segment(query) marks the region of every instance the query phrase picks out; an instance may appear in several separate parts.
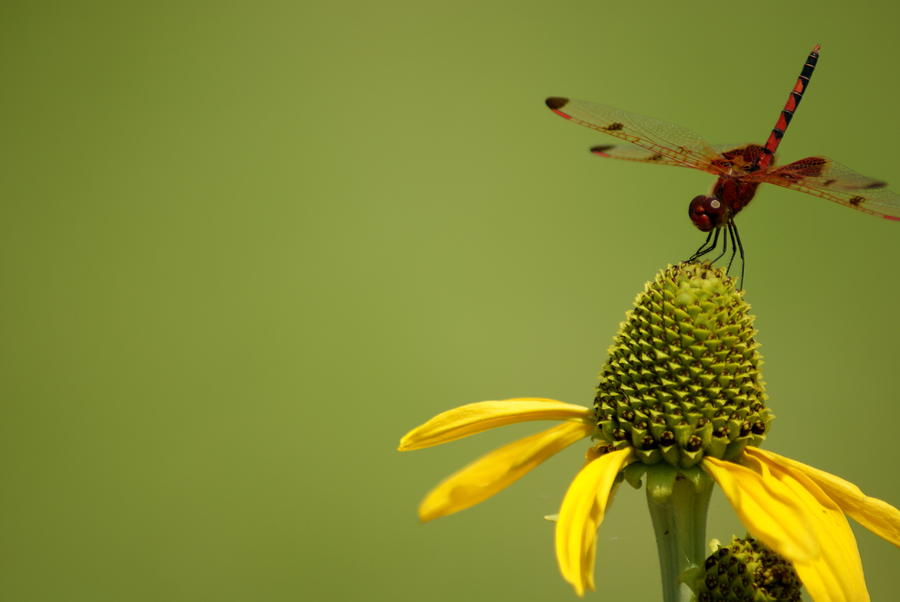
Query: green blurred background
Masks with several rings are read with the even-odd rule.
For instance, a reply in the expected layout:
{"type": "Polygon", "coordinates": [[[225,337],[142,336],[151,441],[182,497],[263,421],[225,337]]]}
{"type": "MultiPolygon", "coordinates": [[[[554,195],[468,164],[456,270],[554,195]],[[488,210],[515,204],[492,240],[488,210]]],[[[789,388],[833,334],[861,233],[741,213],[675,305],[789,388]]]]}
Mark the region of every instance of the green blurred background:
{"type": "MultiPolygon", "coordinates": [[[[72,2],[56,5],[5,1],[0,8],[2,135],[2,412],[0,426],[0,599],[11,602],[381,600],[573,600],[554,565],[551,525],[540,518],[556,510],[585,448],[578,444],[480,507],[422,526],[415,505],[430,486],[477,455],[542,425],[514,426],[430,450],[401,455],[394,448],[404,431],[442,410],[467,402],[514,396],[546,396],[587,405],[607,346],[635,294],[660,267],[689,255],[702,239],[685,215],[688,200],[708,190],[713,178],[690,170],[601,161],[585,150],[608,139],[549,114],[542,101],[549,94],[591,99],[686,125],[716,142],[764,141],[813,42],[824,45],[818,70],[782,148],[785,160],[823,152],[869,175],[897,182],[898,6],[891,2],[822,3],[388,2],[72,2]]],[[[775,423],[767,447],[851,479],[871,494],[900,505],[896,465],[899,225],[793,192],[766,187],[739,220],[748,255],[746,293],[757,314],[775,423]]],[[[656,553],[642,492],[625,487],[600,532],[597,599],[658,600],[656,553]]],[[[891,599],[898,587],[896,549],[862,529],[856,529],[873,600],[891,599]]],[[[743,529],[716,493],[708,535],[724,539],[743,529]]]]}

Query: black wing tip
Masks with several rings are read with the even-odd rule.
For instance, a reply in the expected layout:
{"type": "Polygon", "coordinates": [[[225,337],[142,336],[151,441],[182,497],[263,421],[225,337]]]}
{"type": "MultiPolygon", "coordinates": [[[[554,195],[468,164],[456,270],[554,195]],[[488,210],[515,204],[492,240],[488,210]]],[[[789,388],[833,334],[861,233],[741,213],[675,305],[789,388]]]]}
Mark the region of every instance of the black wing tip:
{"type": "Polygon", "coordinates": [[[562,108],[569,102],[569,98],[559,97],[549,97],[545,100],[545,104],[552,110],[557,110],[562,108]]]}
{"type": "Polygon", "coordinates": [[[610,149],[614,148],[614,145],[600,145],[592,147],[589,149],[591,153],[600,154],[604,154],[610,149]]]}

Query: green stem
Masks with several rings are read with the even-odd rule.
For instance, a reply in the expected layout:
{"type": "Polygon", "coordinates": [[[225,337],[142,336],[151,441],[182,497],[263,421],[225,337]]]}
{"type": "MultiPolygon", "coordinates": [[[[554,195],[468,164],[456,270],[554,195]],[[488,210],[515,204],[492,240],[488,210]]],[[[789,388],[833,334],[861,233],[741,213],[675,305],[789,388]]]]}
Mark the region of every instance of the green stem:
{"type": "Polygon", "coordinates": [[[713,485],[712,479],[701,470],[696,468],[678,470],[668,465],[656,465],[647,470],[647,499],[657,542],[662,579],[663,602],[687,602],[692,599],[692,593],[681,579],[685,571],[696,566],[702,566],[706,555],[706,544],[705,533],[707,512],[713,485]]]}

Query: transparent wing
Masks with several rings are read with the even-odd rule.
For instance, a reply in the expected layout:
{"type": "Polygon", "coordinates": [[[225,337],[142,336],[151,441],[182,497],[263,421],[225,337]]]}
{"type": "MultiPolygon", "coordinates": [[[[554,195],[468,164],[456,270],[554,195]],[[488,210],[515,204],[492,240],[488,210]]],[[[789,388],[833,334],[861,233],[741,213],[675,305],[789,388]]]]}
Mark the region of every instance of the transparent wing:
{"type": "Polygon", "coordinates": [[[708,142],[697,134],[683,127],[596,103],[557,97],[546,99],[547,106],[555,113],[573,122],[623,140],[649,153],[644,155],[628,148],[609,153],[613,146],[606,150],[608,157],[628,160],[660,163],[693,168],[718,175],[725,172],[713,162],[720,156],[708,142]],[[660,158],[654,159],[657,154],[660,158]]]}
{"type": "Polygon", "coordinates": [[[809,157],[760,173],[752,174],[746,179],[756,181],[767,182],[823,198],[869,214],[900,221],[900,194],[887,190],[885,182],[862,175],[826,157],[809,157]]]}
{"type": "Polygon", "coordinates": [[[629,161],[669,165],[680,166],[685,166],[684,161],[676,161],[667,157],[660,153],[649,150],[630,144],[623,144],[621,145],[601,145],[593,147],[590,150],[594,155],[605,158],[609,158],[629,161]]]}
{"type": "MultiPolygon", "coordinates": [[[[639,162],[680,166],[684,166],[683,161],[676,161],[656,152],[630,144],[623,144],[619,145],[600,145],[592,147],[590,151],[599,157],[639,162]]],[[[738,169],[759,157],[758,149],[763,148],[758,145],[752,144],[726,144],[724,145],[710,145],[716,156],[709,160],[713,165],[720,169],[712,173],[721,173],[731,167],[738,169]]]]}

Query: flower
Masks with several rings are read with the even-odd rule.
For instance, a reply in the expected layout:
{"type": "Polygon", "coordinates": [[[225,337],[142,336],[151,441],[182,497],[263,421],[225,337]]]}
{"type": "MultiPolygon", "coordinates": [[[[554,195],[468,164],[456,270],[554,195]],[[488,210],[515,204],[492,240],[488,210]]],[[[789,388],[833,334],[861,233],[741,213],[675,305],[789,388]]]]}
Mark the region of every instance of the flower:
{"type": "Polygon", "coordinates": [[[398,450],[405,451],[445,443],[492,428],[531,420],[558,420],[560,424],[497,449],[447,478],[426,495],[418,510],[422,522],[467,509],[504,489],[549,457],[587,436],[597,441],[566,492],[556,521],[555,552],[562,575],[578,595],[593,589],[596,535],[616,486],[623,478],[636,485],[647,478],[647,493],[662,558],[666,549],[681,550],[663,570],[666,599],[675,599],[671,593],[686,570],[703,562],[705,515],[713,479],[717,483],[751,535],[791,563],[814,600],[868,600],[860,557],[845,514],[885,539],[900,547],[900,511],[884,502],[864,495],[856,486],[840,478],[760,448],[773,417],[767,407],[750,309],[730,278],[707,264],[683,264],[663,270],[638,296],[608,353],[592,408],[541,398],[521,398],[468,404],[440,414],[403,436],[398,450]],[[668,537],[682,537],[681,542],[662,541],[668,537]]]}

